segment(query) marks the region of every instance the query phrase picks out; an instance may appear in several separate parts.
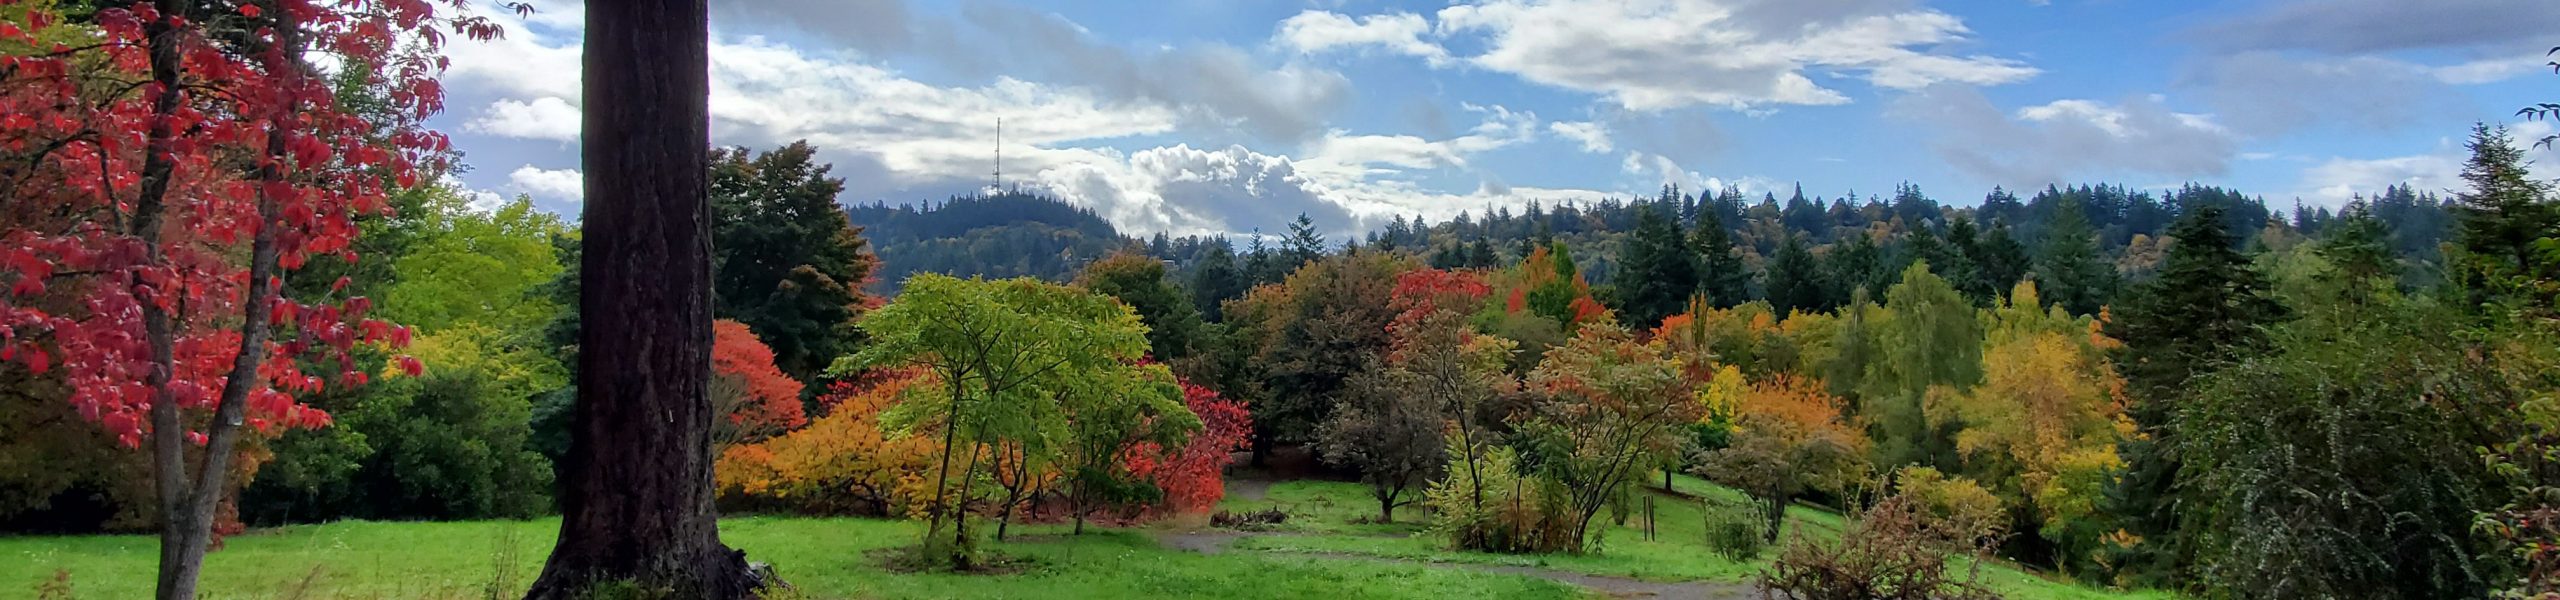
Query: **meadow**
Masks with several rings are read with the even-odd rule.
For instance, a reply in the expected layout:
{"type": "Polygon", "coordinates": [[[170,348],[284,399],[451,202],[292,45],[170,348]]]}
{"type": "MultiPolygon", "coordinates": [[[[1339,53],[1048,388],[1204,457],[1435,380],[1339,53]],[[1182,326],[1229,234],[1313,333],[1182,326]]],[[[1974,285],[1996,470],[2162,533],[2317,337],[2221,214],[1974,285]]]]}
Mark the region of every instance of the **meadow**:
{"type": "MultiPolygon", "coordinates": [[[[1657,495],[1655,539],[1644,540],[1641,517],[1609,527],[1600,551],[1585,555],[1506,555],[1448,550],[1423,529],[1429,515],[1409,506],[1390,524],[1369,523],[1376,508],[1363,485],[1340,481],[1298,480],[1235,484],[1221,511],[1283,510],[1289,521],[1258,531],[1219,530],[1193,518],[1128,528],[1099,528],[1073,536],[1064,524],[1033,524],[992,548],[1012,561],[1000,574],[912,572],[891,568],[883,557],[918,540],[920,524],[904,520],[743,516],[723,520],[722,540],[769,564],[797,589],[784,598],[1053,598],[1362,599],[1666,597],[1752,598],[1749,581],[1769,560],[1735,561],[1715,555],[1703,546],[1700,508],[1669,495],[1657,495]]],[[[255,530],[225,539],[225,548],[209,555],[204,581],[208,599],[468,599],[520,597],[535,576],[557,530],[556,518],[454,522],[346,521],[255,530]]],[[[42,589],[67,573],[69,598],[127,598],[149,596],[157,543],[141,535],[0,537],[0,594],[42,596],[42,589]]],[[[2018,600],[2169,598],[2158,592],[2120,593],[2059,582],[2003,565],[1985,565],[1984,578],[2006,597],[2018,600]]],[[[1787,535],[1830,536],[1840,528],[1841,516],[1804,505],[1791,509],[1787,535]]],[[[1684,495],[1738,498],[1734,491],[1681,475],[1674,487],[1684,495]]]]}

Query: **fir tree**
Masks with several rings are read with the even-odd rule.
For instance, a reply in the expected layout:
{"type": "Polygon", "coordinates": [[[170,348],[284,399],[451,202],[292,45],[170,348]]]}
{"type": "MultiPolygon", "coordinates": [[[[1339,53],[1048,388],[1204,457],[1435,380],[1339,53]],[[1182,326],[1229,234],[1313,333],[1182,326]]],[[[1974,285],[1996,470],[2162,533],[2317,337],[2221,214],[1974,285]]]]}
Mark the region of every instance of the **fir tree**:
{"type": "Polygon", "coordinates": [[[2017,240],[2005,222],[1994,221],[1992,228],[1984,234],[1981,241],[1977,246],[1977,265],[1982,277],[1996,293],[2005,294],[2024,277],[2030,266],[2025,248],[2017,240]]]}
{"type": "Polygon", "coordinates": [[[2456,196],[2454,209],[2459,218],[2455,239],[2461,255],[2455,259],[2456,281],[2464,290],[2466,303],[2475,306],[2502,303],[2549,306],[2551,293],[2533,291],[2530,281],[2560,279],[2560,244],[2548,240],[2560,239],[2560,209],[2547,199],[2551,184],[2531,178],[2524,156],[2505,129],[2475,125],[2468,147],[2473,152],[2461,175],[2470,189],[2456,196]],[[2553,250],[2539,249],[2541,244],[2552,244],[2553,250]]]}
{"type": "Polygon", "coordinates": [[[1728,308],[1748,301],[1750,276],[1719,210],[1701,210],[1690,238],[1690,244],[1700,258],[1697,273],[1698,291],[1706,296],[1712,305],[1719,308],[1728,308]]]}
{"type": "Polygon", "coordinates": [[[1221,322],[1223,302],[1241,296],[1248,287],[1244,272],[1240,271],[1228,243],[1223,239],[1215,239],[1194,269],[1190,282],[1192,295],[1198,311],[1209,322],[1221,322]]]}
{"type": "Polygon", "coordinates": [[[1697,287],[1697,267],[1692,253],[1686,249],[1681,233],[1672,219],[1662,213],[1663,202],[1648,206],[1638,206],[1634,230],[1625,238],[1616,284],[1628,325],[1639,328],[1650,328],[1663,318],[1681,311],[1685,302],[1697,287]]]}
{"type": "Polygon", "coordinates": [[[2126,530],[2147,540],[2121,563],[2136,574],[2161,575],[2191,564],[2199,541],[2180,532],[2192,530],[2181,520],[2195,517],[2176,510],[2168,501],[2180,476],[2179,436],[2170,423],[2190,381],[2263,344],[2264,326],[2285,318],[2287,310],[2267,295],[2268,285],[2247,257],[2234,250],[2233,238],[2224,228],[2223,208],[2207,203],[2184,215],[2170,230],[2174,243],[2157,278],[2145,284],[2106,324],[2106,334],[2123,342],[2112,358],[2128,383],[2129,415],[2142,436],[2121,444],[2127,470],[2108,496],[2126,530]]]}
{"type": "Polygon", "coordinates": [[[1804,242],[1800,234],[1789,232],[1768,264],[1765,275],[1767,298],[1779,316],[1795,310],[1819,311],[1826,309],[1822,281],[1822,269],[1804,242]]]}
{"type": "Polygon", "coordinates": [[[2105,262],[2100,254],[2096,238],[2076,202],[2065,200],[2055,207],[2055,215],[2048,227],[2035,273],[2040,295],[2074,314],[2092,315],[2105,305],[2115,286],[2116,276],[2112,266],[2105,262]]]}

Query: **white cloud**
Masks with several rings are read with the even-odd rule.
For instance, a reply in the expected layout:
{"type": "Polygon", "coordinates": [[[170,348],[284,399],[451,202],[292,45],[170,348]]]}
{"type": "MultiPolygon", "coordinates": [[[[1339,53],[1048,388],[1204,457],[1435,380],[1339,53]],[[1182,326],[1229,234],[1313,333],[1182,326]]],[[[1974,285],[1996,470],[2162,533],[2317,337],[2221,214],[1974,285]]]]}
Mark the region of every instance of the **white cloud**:
{"type": "Polygon", "coordinates": [[[1593,122],[1568,122],[1560,121],[1549,124],[1550,130],[1562,137],[1578,142],[1583,151],[1589,153],[1609,153],[1613,148],[1609,130],[1604,124],[1593,122]]]}
{"type": "Polygon", "coordinates": [[[538,197],[573,202],[583,201],[583,178],[581,172],[575,169],[543,169],[529,164],[520,167],[510,173],[509,181],[516,191],[538,197]]]}
{"type": "Polygon", "coordinates": [[[1808,71],[1861,77],[1876,86],[1909,90],[1944,82],[1986,85],[2020,81],[2040,71],[2010,58],[1940,54],[1937,49],[1964,41],[1971,31],[1956,17],[1932,10],[1902,10],[1897,3],[1862,0],[1804,3],[1787,0],[1488,0],[1451,6],[1439,12],[1436,32],[1447,37],[1482,33],[1486,52],[1466,59],[1474,65],[1551,86],[1600,94],[1630,110],[1656,110],[1703,104],[1745,109],[1766,105],[1819,105],[1848,103],[1847,95],[1814,82],[1808,71]]]}
{"type": "MultiPolygon", "coordinates": [[[[2448,138],[2440,141],[2434,150],[2426,154],[2367,159],[2333,157],[2303,170],[2295,187],[2297,197],[2325,206],[2339,206],[2358,196],[2372,197],[2392,185],[2404,185],[2423,193],[2453,194],[2467,188],[2459,175],[2470,154],[2462,140],[2448,138]]],[[[2512,126],[2510,133],[2517,146],[2525,150],[2531,176],[2541,179],[2560,179],[2560,149],[2533,148],[2534,140],[2554,133],[2554,125],[2546,121],[2522,123],[2512,126]]]]}
{"type": "Polygon", "coordinates": [[[579,139],[581,128],[581,113],[577,107],[560,98],[545,96],[527,102],[510,99],[502,99],[492,103],[480,116],[465,124],[468,130],[502,137],[569,142],[579,139]]]}
{"type": "Polygon", "coordinates": [[[2237,152],[2235,135],[2209,116],[2171,111],[2158,96],[2139,97],[2116,103],[2066,98],[2004,114],[1977,91],[1943,86],[1896,102],[1893,114],[1937,131],[1940,137],[1933,143],[1940,156],[1959,169],[2004,185],[2024,188],[2064,182],[2071,177],[2124,172],[2182,177],[2200,177],[2224,175],[2237,152]]]}
{"type": "Polygon", "coordinates": [[[2527,75],[2538,74],[2549,66],[2547,61],[2539,57],[2522,57],[2478,60],[2456,64],[2426,68],[2437,80],[2454,85],[2472,85],[2492,83],[2527,75]]]}
{"type": "Polygon", "coordinates": [[[1280,46],[1301,54],[1313,54],[1336,50],[1355,50],[1373,47],[1387,52],[1423,58],[1431,64],[1440,65],[1450,59],[1447,51],[1437,44],[1421,39],[1431,28],[1421,15],[1400,12],[1355,18],[1326,11],[1308,10],[1280,22],[1274,39],[1280,46]]]}

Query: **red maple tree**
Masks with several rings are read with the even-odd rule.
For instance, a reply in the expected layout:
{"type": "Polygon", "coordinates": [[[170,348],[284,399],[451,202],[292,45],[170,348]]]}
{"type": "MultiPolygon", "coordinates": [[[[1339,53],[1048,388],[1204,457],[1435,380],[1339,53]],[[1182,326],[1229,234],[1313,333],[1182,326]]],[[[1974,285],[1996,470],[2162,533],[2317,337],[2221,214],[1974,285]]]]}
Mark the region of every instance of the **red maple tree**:
{"type": "MultiPolygon", "coordinates": [[[[309,0],[159,1],[100,9],[89,23],[67,23],[43,6],[0,17],[0,165],[0,301],[0,357],[41,375],[59,368],[78,412],[131,448],[150,440],[163,529],[159,596],[193,598],[196,575],[243,430],[263,433],[328,425],[330,416],[297,401],[294,395],[366,383],[347,351],[360,344],[404,345],[408,330],[368,317],[370,299],[345,295],[345,279],[308,298],[284,294],[285,280],[314,260],[354,261],[359,217],[388,214],[387,193],[439,168],[448,143],[419,123],[441,109],[442,29],[481,39],[498,33],[485,19],[441,17],[429,0],[316,3],[309,0]],[[313,52],[333,54],[378,94],[361,112],[341,105],[334,80],[305,60],[313,52]]],[[[394,363],[414,374],[417,361],[399,356],[394,363]]]]}
{"type": "Polygon", "coordinates": [[[711,394],[715,410],[722,418],[714,427],[715,447],[724,448],[735,443],[752,443],[801,427],[807,422],[799,397],[805,386],[784,373],[776,366],[773,351],[745,325],[736,321],[723,319],[714,322],[714,343],[711,356],[714,381],[711,394]]]}
{"type": "Polygon", "coordinates": [[[1217,392],[1201,386],[1184,383],[1184,403],[1201,421],[1202,426],[1179,451],[1167,452],[1151,443],[1141,443],[1128,454],[1128,472],[1155,485],[1163,494],[1163,502],[1154,510],[1165,513],[1191,513],[1205,511],[1215,506],[1224,497],[1223,470],[1229,464],[1232,453],[1246,449],[1252,426],[1248,410],[1240,401],[1221,398],[1217,392]]]}

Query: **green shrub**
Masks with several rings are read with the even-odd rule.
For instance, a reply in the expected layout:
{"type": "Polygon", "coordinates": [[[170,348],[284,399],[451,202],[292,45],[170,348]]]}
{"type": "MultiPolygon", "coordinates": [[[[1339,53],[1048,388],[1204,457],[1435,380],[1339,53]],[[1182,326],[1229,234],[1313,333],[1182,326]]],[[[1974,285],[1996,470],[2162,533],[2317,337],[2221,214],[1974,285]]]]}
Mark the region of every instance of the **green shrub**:
{"type": "Polygon", "coordinates": [[[1768,548],[1770,541],[1765,535],[1763,519],[1758,508],[1750,505],[1709,500],[1703,502],[1704,541],[1708,548],[1719,555],[1739,561],[1747,561],[1757,558],[1768,548]]]}

